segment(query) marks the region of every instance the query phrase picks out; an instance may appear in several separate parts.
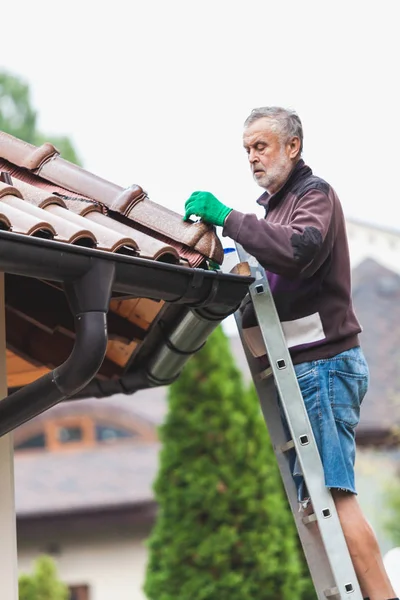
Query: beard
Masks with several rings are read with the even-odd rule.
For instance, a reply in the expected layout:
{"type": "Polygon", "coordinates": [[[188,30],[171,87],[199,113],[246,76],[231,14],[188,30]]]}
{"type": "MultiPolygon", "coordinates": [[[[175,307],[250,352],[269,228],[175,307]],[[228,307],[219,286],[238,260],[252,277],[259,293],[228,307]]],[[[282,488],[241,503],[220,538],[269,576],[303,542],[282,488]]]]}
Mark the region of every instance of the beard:
{"type": "Polygon", "coordinates": [[[270,166],[266,172],[260,177],[253,177],[258,185],[269,192],[274,193],[280,189],[288,177],[292,169],[293,165],[291,161],[286,155],[284,146],[282,147],[279,156],[272,166],[270,166]],[[272,192],[270,190],[272,187],[272,192]]]}

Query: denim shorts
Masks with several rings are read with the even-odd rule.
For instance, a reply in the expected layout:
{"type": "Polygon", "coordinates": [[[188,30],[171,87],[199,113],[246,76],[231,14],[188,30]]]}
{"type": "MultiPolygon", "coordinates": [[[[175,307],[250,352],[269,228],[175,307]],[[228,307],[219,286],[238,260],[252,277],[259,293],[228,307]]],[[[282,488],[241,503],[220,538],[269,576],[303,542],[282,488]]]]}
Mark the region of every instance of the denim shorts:
{"type": "MultiPolygon", "coordinates": [[[[355,347],[331,358],[312,361],[294,365],[297,378],[323,465],[326,486],[356,494],[354,469],[356,448],[355,439],[355,429],[359,422],[361,403],[367,391],[369,379],[369,369],[363,353],[360,347],[355,347]]],[[[291,458],[292,473],[298,490],[298,498],[300,502],[306,501],[308,495],[299,463],[293,451],[291,458]]]]}

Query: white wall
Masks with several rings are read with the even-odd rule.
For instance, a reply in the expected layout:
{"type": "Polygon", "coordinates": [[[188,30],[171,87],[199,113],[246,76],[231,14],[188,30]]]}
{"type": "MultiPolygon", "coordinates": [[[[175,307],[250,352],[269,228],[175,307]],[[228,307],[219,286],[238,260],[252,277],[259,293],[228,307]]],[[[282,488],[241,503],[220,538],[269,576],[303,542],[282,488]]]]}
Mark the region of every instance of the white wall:
{"type": "Polygon", "coordinates": [[[394,231],[376,228],[372,226],[351,221],[347,221],[347,226],[351,263],[353,268],[357,266],[363,260],[367,258],[372,258],[384,266],[400,274],[400,231],[394,231]]]}
{"type": "Polygon", "coordinates": [[[388,499],[387,495],[392,486],[398,481],[399,454],[399,450],[395,449],[362,448],[358,446],[356,461],[356,487],[359,494],[359,500],[362,510],[373,527],[383,554],[392,548],[394,544],[386,527],[386,523],[388,518],[388,499]]]}
{"type": "Polygon", "coordinates": [[[145,540],[148,534],[144,532],[135,534],[125,532],[121,531],[83,534],[75,533],[54,533],[51,538],[30,541],[19,539],[18,548],[18,563],[20,572],[29,573],[37,556],[56,542],[59,547],[59,553],[52,555],[57,564],[59,574],[61,579],[69,585],[88,585],[90,589],[90,600],[146,600],[142,588],[145,572],[147,556],[145,545],[145,540]]]}

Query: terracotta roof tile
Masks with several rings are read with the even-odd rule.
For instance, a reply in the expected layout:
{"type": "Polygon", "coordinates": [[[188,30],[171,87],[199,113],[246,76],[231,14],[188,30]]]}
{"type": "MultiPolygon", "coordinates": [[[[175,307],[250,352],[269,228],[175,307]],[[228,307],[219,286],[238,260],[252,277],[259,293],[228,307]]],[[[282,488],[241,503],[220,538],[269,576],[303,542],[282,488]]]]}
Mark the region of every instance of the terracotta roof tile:
{"type": "Polygon", "coordinates": [[[41,193],[37,194],[37,190],[32,186],[26,186],[25,188],[10,186],[0,182],[0,208],[10,219],[12,231],[29,235],[34,235],[39,231],[48,231],[49,237],[53,237],[57,240],[69,243],[78,243],[93,247],[97,244],[95,234],[87,228],[86,223],[80,224],[80,227],[75,224],[71,223],[70,219],[65,219],[49,212],[53,206],[68,212],[59,205],[61,201],[56,203],[50,203],[52,197],[45,193],[45,199],[41,193]],[[36,223],[36,227],[32,229],[28,228],[29,222],[36,223]],[[42,203],[45,209],[38,207],[42,203]],[[38,223],[41,223],[41,229],[39,228],[38,223]],[[32,197],[29,192],[33,192],[32,197]]]}
{"type": "Polygon", "coordinates": [[[1,211],[8,219],[11,225],[12,231],[29,235],[42,235],[46,237],[52,238],[57,234],[52,225],[47,221],[44,211],[38,208],[25,203],[20,193],[17,189],[0,181],[0,193],[1,211]]]}
{"type": "Polygon", "coordinates": [[[126,247],[136,251],[139,247],[132,236],[123,236],[111,229],[103,225],[95,223],[69,210],[56,205],[50,205],[44,210],[64,220],[74,224],[82,229],[86,228],[90,229],[97,239],[97,247],[102,250],[108,250],[112,252],[116,252],[126,247]]]}
{"type": "MultiPolygon", "coordinates": [[[[13,186],[21,193],[21,197],[40,208],[48,208],[53,205],[67,209],[80,216],[85,217],[101,226],[118,233],[128,241],[127,245],[132,246],[138,252],[139,256],[156,260],[168,255],[178,263],[180,254],[176,248],[152,237],[125,224],[108,217],[103,213],[103,207],[99,204],[85,198],[71,196],[57,192],[53,193],[49,190],[42,189],[13,177],[12,182],[13,186]]],[[[81,227],[76,223],[71,227],[71,219],[64,213],[58,213],[54,225],[59,234],[56,238],[69,243],[76,243],[83,239],[91,239],[94,247],[97,243],[95,232],[90,224],[85,223],[86,230],[84,236],[82,229],[83,222],[80,222],[81,227]],[[60,229],[64,231],[60,236],[60,229]],[[69,231],[69,236],[64,230],[69,231]]],[[[118,241],[117,248],[121,247],[121,241],[118,241]]],[[[56,215],[54,209],[51,214],[56,215]]],[[[106,245],[103,249],[110,249],[106,245]]]]}
{"type": "MultiPolygon", "coordinates": [[[[182,216],[150,200],[140,185],[133,185],[126,189],[108,181],[62,159],[55,148],[50,144],[45,144],[39,148],[0,132],[0,156],[3,160],[0,167],[9,172],[11,176],[62,195],[70,196],[66,202],[69,209],[82,215],[97,209],[90,206],[90,201],[94,201],[113,217],[119,215],[125,224],[163,242],[167,239],[170,246],[175,246],[176,252],[192,266],[198,266],[205,256],[221,263],[223,259],[223,248],[213,228],[203,223],[194,224],[183,222],[182,216]],[[7,165],[4,161],[12,164],[7,165]]],[[[102,248],[114,248],[116,244],[104,244],[102,248]]],[[[158,247],[157,258],[162,255],[158,247]]]]}
{"type": "Polygon", "coordinates": [[[32,145],[3,132],[1,132],[2,140],[2,153],[9,161],[29,170],[36,170],[51,157],[58,154],[56,148],[49,143],[45,143],[40,147],[36,147],[32,145]]]}
{"type": "Polygon", "coordinates": [[[4,231],[10,231],[11,229],[11,223],[8,218],[5,214],[0,207],[0,229],[4,231]]]}
{"type": "Polygon", "coordinates": [[[20,180],[16,177],[11,178],[12,186],[20,192],[20,197],[26,199],[30,203],[35,205],[40,208],[46,208],[48,205],[53,204],[61,206],[65,208],[68,206],[59,195],[57,196],[49,191],[40,188],[20,180]]]}
{"type": "MultiPolygon", "coordinates": [[[[156,239],[140,231],[136,230],[134,232],[134,238],[138,245],[138,252],[141,257],[146,258],[151,258],[156,260],[169,255],[177,262],[179,261],[179,254],[177,249],[171,245],[156,239]]],[[[92,212],[86,214],[86,218],[93,222],[125,235],[132,234],[132,228],[131,228],[125,224],[109,218],[100,212],[90,211],[92,212]]]]}

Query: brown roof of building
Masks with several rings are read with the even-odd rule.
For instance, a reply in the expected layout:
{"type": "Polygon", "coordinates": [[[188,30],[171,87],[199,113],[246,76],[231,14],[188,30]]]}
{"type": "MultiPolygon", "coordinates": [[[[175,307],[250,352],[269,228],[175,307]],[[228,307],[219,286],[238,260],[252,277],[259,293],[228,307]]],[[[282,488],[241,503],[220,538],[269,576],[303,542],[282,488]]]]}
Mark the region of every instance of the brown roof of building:
{"type": "Polygon", "coordinates": [[[400,417],[400,378],[399,374],[400,356],[400,276],[372,259],[368,259],[361,263],[353,272],[353,294],[355,310],[364,332],[360,336],[362,347],[369,365],[370,373],[370,387],[362,405],[361,420],[358,429],[358,441],[365,443],[399,443],[400,417]]]}
{"type": "Polygon", "coordinates": [[[70,451],[62,453],[42,452],[21,453],[15,457],[16,510],[18,518],[43,515],[109,508],[139,504],[153,500],[152,484],[157,469],[159,448],[158,444],[142,444],[125,442],[90,450],[70,451]]]}
{"type": "MultiPolygon", "coordinates": [[[[161,263],[206,268],[209,259],[221,264],[223,257],[223,249],[214,229],[202,222],[192,223],[183,221],[182,216],[150,200],[141,186],[135,184],[125,189],[61,158],[55,147],[47,143],[37,148],[0,131],[0,230],[17,234],[27,239],[38,238],[55,242],[71,247],[147,259],[161,263]]],[[[70,354],[74,341],[74,322],[61,285],[46,278],[35,279],[6,273],[6,303],[8,386],[10,390],[27,384],[61,364],[70,354]]],[[[146,297],[132,297],[113,294],[107,318],[109,338],[106,357],[95,381],[118,379],[130,368],[155,320],[167,309],[164,301],[146,297]]],[[[27,243],[26,254],[31,251],[27,243]]]]}

